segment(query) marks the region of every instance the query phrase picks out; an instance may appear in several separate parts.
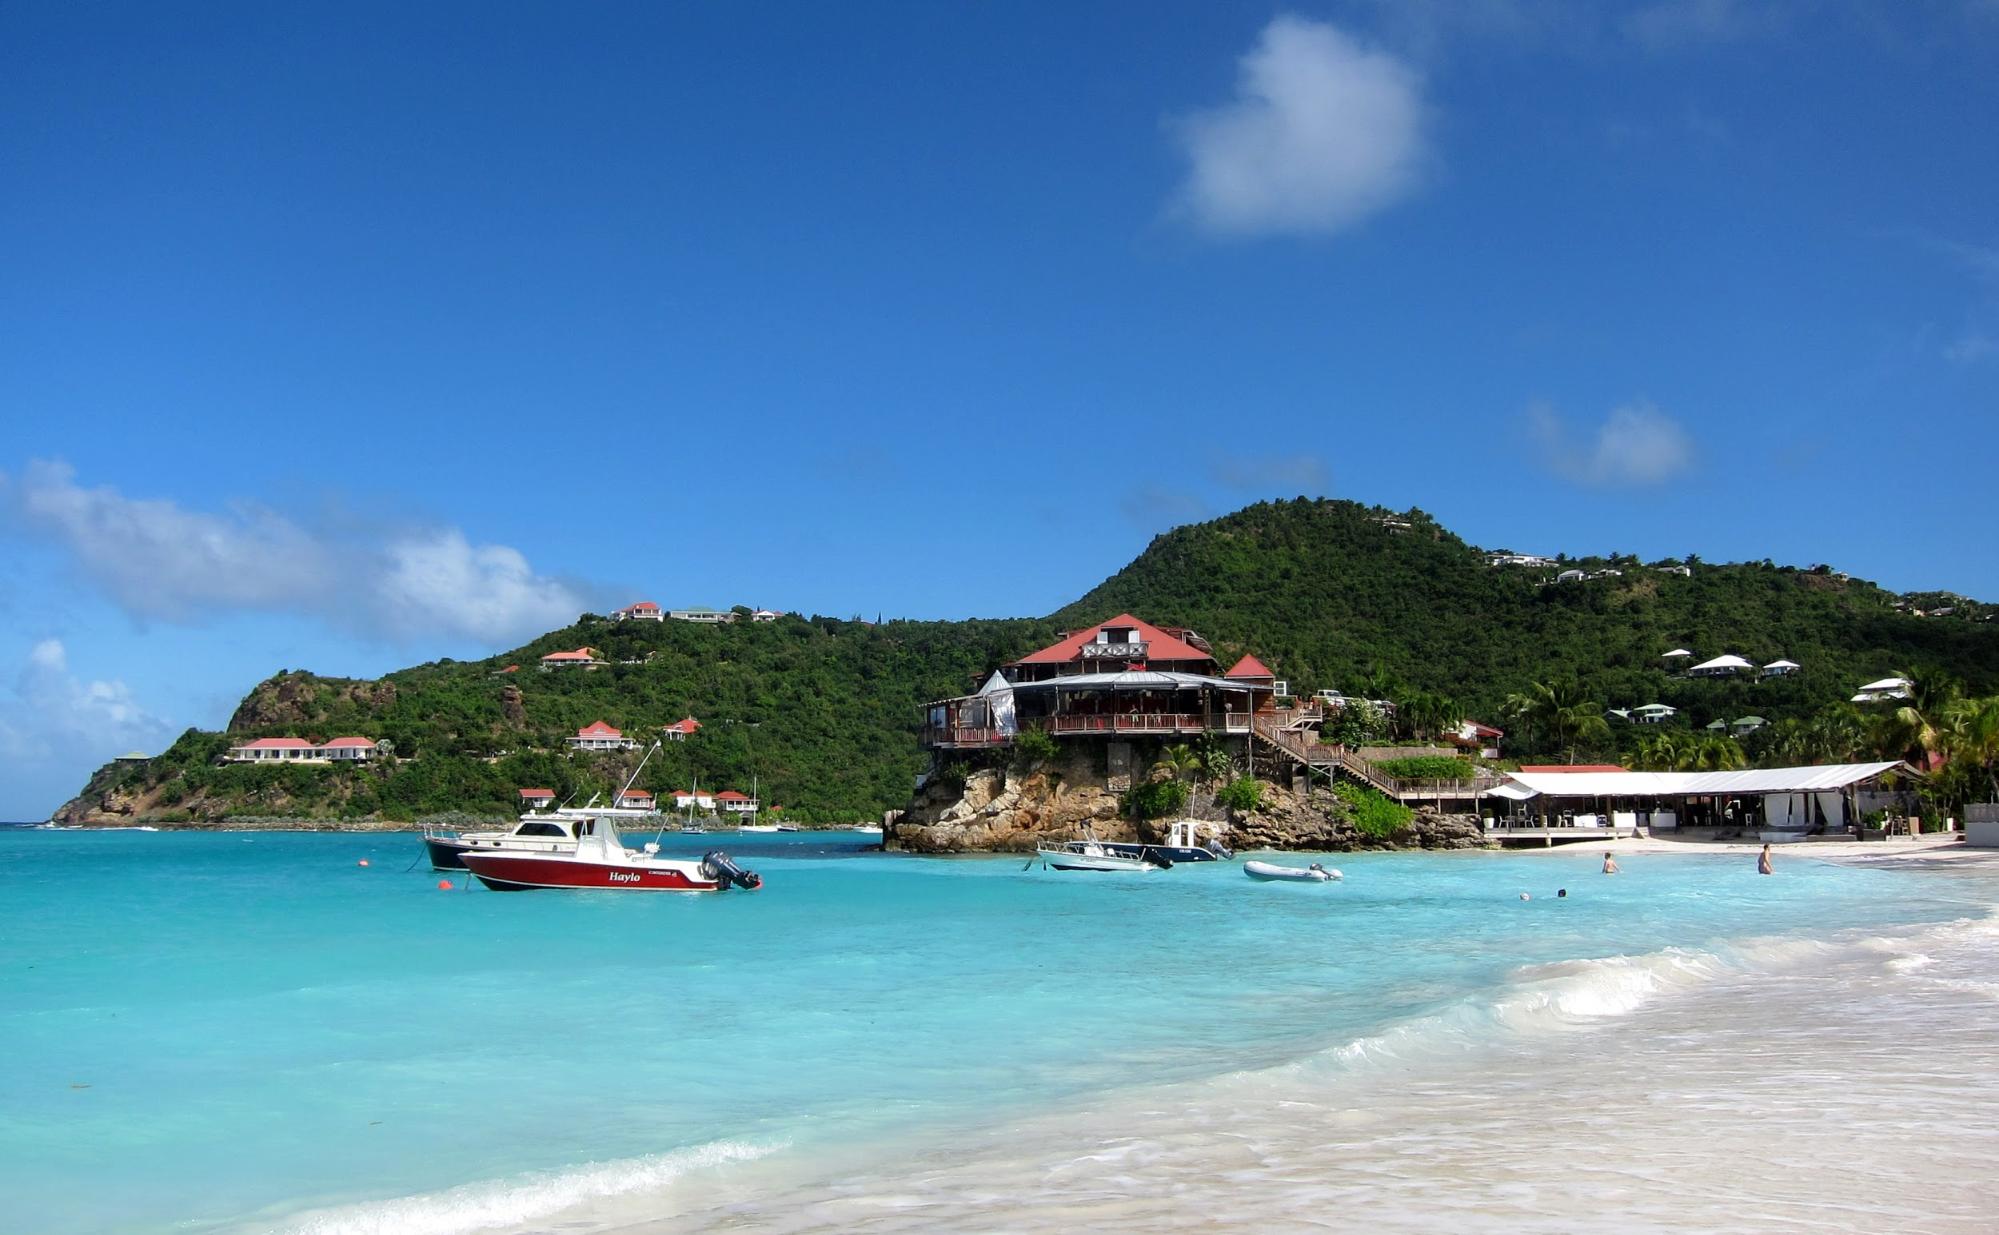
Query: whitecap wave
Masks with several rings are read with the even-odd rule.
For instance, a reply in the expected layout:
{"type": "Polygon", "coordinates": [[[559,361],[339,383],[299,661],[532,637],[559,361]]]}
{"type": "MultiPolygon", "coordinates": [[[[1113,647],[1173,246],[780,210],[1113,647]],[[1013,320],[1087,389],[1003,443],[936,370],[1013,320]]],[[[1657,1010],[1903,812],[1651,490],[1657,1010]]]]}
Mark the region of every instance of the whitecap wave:
{"type": "Polygon", "coordinates": [[[306,1215],[277,1227],[291,1235],[450,1235],[520,1226],[593,1200],[664,1189],[688,1173],[763,1158],[783,1145],[720,1141],[661,1154],[580,1166],[572,1169],[504,1180],[468,1184],[433,1193],[353,1205],[306,1215]]]}

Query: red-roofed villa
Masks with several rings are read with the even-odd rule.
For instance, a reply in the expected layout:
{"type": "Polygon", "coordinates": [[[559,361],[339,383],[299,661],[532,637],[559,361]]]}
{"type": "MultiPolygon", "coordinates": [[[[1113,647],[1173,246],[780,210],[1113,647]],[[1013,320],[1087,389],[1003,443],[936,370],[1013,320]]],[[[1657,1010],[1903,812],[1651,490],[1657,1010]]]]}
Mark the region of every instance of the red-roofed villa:
{"type": "Polygon", "coordinates": [[[749,815],[755,814],[758,808],[757,799],[735,790],[726,790],[714,795],[714,803],[719,809],[749,815]]]}
{"type": "Polygon", "coordinates": [[[652,810],[656,807],[654,795],[649,791],[634,789],[620,791],[615,801],[615,806],[628,809],[652,810]]]}
{"type": "Polygon", "coordinates": [[[701,727],[699,722],[690,716],[664,726],[660,730],[667,741],[682,741],[696,733],[701,727]]]}
{"type": "Polygon", "coordinates": [[[523,806],[530,809],[542,809],[551,806],[555,800],[555,793],[553,789],[532,787],[518,789],[518,796],[523,806]]]}
{"type": "Polygon", "coordinates": [[[552,669],[577,667],[588,668],[599,666],[607,663],[600,658],[595,650],[586,646],[572,651],[558,651],[540,657],[540,666],[542,671],[546,672],[552,669]]]}
{"type": "Polygon", "coordinates": [[[603,751],[608,750],[633,750],[638,748],[639,742],[627,737],[619,730],[602,721],[598,721],[582,729],[566,740],[569,746],[575,750],[603,751]]]}
{"type": "Polygon", "coordinates": [[[613,617],[618,620],[642,620],[663,622],[666,615],[658,604],[650,601],[640,601],[626,608],[614,612],[613,617]]]}
{"type": "Polygon", "coordinates": [[[318,763],[367,761],[381,753],[381,745],[374,739],[355,736],[334,738],[322,744],[295,737],[279,737],[261,738],[231,747],[228,760],[238,762],[301,762],[318,763]]]}
{"type": "Polygon", "coordinates": [[[923,740],[935,750],[976,749],[1005,745],[1020,731],[1037,728],[1055,737],[1239,735],[1246,740],[1259,713],[1275,714],[1273,674],[1258,659],[1245,657],[1225,675],[1217,675],[1217,663],[1206,641],[1190,629],[1154,626],[1126,613],[1065,637],[1000,669],[976,694],[930,704],[923,740]]]}

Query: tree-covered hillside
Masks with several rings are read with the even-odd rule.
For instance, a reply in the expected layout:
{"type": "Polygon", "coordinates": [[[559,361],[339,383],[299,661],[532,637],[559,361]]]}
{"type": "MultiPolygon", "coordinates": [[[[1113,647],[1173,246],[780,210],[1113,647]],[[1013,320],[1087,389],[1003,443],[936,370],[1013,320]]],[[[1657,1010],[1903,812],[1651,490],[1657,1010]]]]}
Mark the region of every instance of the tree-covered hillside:
{"type": "Polygon", "coordinates": [[[1895,594],[1833,572],[1760,563],[1713,565],[1693,560],[1647,565],[1625,555],[1562,560],[1557,567],[1498,566],[1418,510],[1397,514],[1337,500],[1268,503],[1160,536],[1129,566],[1056,616],[1073,624],[1128,610],[1155,622],[1193,626],[1230,654],[1252,649],[1297,690],[1329,688],[1393,699],[1415,690],[1451,696],[1475,714],[1497,714],[1506,696],[1536,682],[1575,678],[1592,698],[1615,708],[1664,701],[1702,721],[1753,711],[1769,717],[1846,700],[1858,686],[1901,669],[1943,669],[1980,695],[1999,688],[1999,623],[1981,621],[1982,605],[1947,618],[1917,618],[1894,608],[1895,594]],[[1698,660],[1733,652],[1760,664],[1786,657],[1804,666],[1794,677],[1757,683],[1693,680],[1667,673],[1663,652],[1690,648],[1698,660]],[[1570,568],[1616,575],[1559,583],[1553,578],[1570,568]],[[1690,574],[1667,573],[1664,565],[1685,565],[1690,574]]]}
{"type": "MultiPolygon", "coordinates": [[[[811,820],[861,819],[904,804],[925,761],[916,739],[925,701],[973,689],[984,674],[1073,628],[1128,611],[1156,623],[1194,627],[1225,657],[1252,650],[1300,692],[1326,687],[1399,701],[1421,693],[1450,698],[1461,712],[1500,721],[1505,699],[1536,684],[1572,680],[1573,696],[1615,708],[1659,701],[1681,709],[1681,726],[1746,715],[1798,720],[1846,699],[1859,684],[1902,670],[1945,673],[1976,695],[1999,691],[1999,624],[1970,602],[1941,618],[1896,610],[1896,596],[1828,570],[1687,561],[1685,576],[1620,556],[1563,561],[1560,568],[1489,566],[1484,555],[1417,511],[1398,514],[1333,500],[1268,503],[1160,536],[1125,569],[1050,619],[864,623],[800,618],[716,626],[584,618],[488,661],[429,663],[361,683],[286,672],[260,685],[236,712],[228,737],[191,731],[158,759],[107,766],[63,813],[67,819],[114,813],[207,819],[239,815],[412,819],[439,812],[511,813],[519,786],[549,786],[563,796],[610,790],[635,765],[636,755],[568,753],[563,738],[601,719],[646,742],[664,725],[691,714],[704,726],[691,741],[668,745],[639,781],[659,793],[687,785],[748,788],[754,775],[765,798],[811,820]],[[386,737],[394,757],[360,768],[220,765],[230,743],[261,735],[386,737]],[[1677,646],[1707,657],[1733,651],[1761,664],[1783,656],[1804,666],[1794,677],[1756,682],[1691,680],[1668,673],[1660,654],[1677,646]],[[588,646],[609,664],[542,673],[542,654],[588,646]],[[1600,577],[1555,583],[1568,566],[1600,577]]],[[[1538,755],[1542,736],[1516,729],[1510,755],[1538,755]]],[[[1605,744],[1621,750],[1637,735],[1615,734],[1605,744]]]]}

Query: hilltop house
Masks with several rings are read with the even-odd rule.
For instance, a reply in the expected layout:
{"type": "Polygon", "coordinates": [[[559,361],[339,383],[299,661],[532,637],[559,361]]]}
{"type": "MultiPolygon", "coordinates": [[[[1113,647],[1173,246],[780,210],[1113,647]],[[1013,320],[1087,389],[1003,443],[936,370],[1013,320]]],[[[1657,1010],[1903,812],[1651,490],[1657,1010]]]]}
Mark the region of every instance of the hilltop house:
{"type": "Polygon", "coordinates": [[[593,751],[622,750],[638,750],[639,743],[625,735],[619,730],[600,720],[580,730],[566,740],[571,749],[593,751]]]}
{"type": "Polygon", "coordinates": [[[618,620],[644,620],[658,622],[664,620],[665,615],[660,606],[652,601],[640,601],[624,609],[615,611],[612,616],[618,620]]]}
{"type": "Polygon", "coordinates": [[[757,609],[752,612],[751,617],[752,622],[761,623],[775,622],[781,615],[779,612],[766,609],[757,609]]]}
{"type": "Polygon", "coordinates": [[[1154,626],[1125,613],[1110,620],[1064,636],[1057,642],[1000,668],[976,694],[933,702],[928,709],[922,740],[936,750],[977,749],[1006,745],[1023,729],[1038,729],[1056,738],[1148,736],[1249,735],[1255,713],[1274,709],[1274,677],[1255,657],[1246,657],[1222,675],[1207,642],[1190,629],[1154,626]]]}
{"type": "Polygon", "coordinates": [[[596,650],[586,646],[570,651],[558,651],[540,657],[540,670],[546,672],[553,669],[580,668],[593,668],[607,664],[599,655],[596,650]]]}
{"type": "Polygon", "coordinates": [[[1761,671],[1761,676],[1768,678],[1788,675],[1796,672],[1802,667],[1798,663],[1787,659],[1778,659],[1764,666],[1761,671]]]}
{"type": "Polygon", "coordinates": [[[518,794],[521,804],[524,808],[532,810],[546,809],[555,802],[555,791],[548,788],[520,788],[518,794]]]}
{"type": "Polygon", "coordinates": [[[1693,666],[1687,672],[1688,677],[1719,677],[1732,676],[1738,673],[1755,667],[1749,660],[1737,655],[1725,654],[1693,666]]]}
{"type": "Polygon", "coordinates": [[[1472,720],[1465,720],[1454,730],[1445,735],[1452,744],[1464,749],[1475,750],[1482,758],[1493,759],[1499,758],[1499,742],[1504,736],[1504,730],[1472,720]]]}
{"type": "Polygon", "coordinates": [[[350,736],[337,738],[324,743],[315,743],[297,737],[280,737],[262,738],[231,747],[227,760],[235,762],[292,762],[325,763],[366,761],[382,753],[381,744],[371,738],[350,736]]]}
{"type": "Polygon", "coordinates": [[[662,736],[669,741],[682,741],[690,737],[701,728],[699,722],[690,716],[661,727],[662,736]]]}
{"type": "Polygon", "coordinates": [[[671,620],[708,624],[724,624],[733,622],[737,616],[731,611],[720,611],[703,607],[694,607],[669,611],[667,615],[671,620]]]}

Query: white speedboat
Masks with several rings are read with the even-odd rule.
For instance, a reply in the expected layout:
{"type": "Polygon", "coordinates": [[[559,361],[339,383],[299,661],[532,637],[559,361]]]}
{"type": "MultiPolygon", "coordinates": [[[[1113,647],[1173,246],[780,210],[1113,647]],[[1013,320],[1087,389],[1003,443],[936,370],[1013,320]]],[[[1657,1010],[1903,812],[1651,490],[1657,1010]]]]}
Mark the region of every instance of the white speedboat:
{"type": "Polygon", "coordinates": [[[733,886],[752,891],[762,885],[757,874],[742,869],[720,850],[711,851],[698,860],[659,858],[657,844],[650,843],[635,851],[625,846],[613,823],[602,819],[580,837],[575,848],[567,853],[540,853],[500,850],[465,854],[466,867],[487,887],[496,891],[544,889],[695,892],[725,890],[733,886]]]}
{"type": "Polygon", "coordinates": [[[1244,873],[1253,880],[1268,882],[1278,881],[1285,882],[1320,883],[1341,881],[1344,877],[1339,870],[1324,867],[1319,862],[1303,868],[1251,860],[1244,863],[1244,873]]]}
{"type": "Polygon", "coordinates": [[[1125,853],[1090,836],[1089,838],[1067,842],[1057,847],[1037,846],[1037,855],[1044,867],[1062,871],[1135,872],[1169,869],[1173,864],[1170,858],[1155,852],[1125,853]]]}

